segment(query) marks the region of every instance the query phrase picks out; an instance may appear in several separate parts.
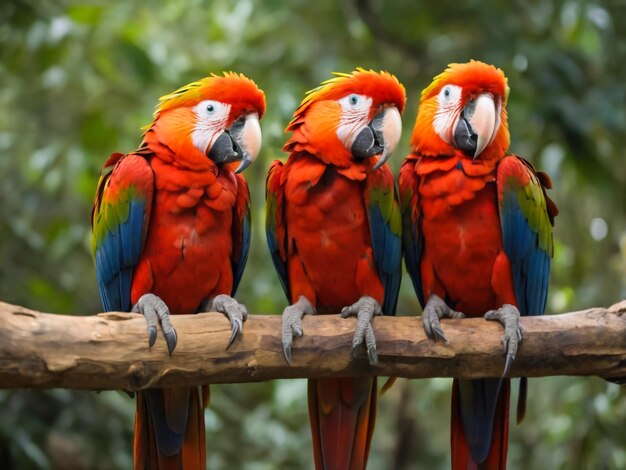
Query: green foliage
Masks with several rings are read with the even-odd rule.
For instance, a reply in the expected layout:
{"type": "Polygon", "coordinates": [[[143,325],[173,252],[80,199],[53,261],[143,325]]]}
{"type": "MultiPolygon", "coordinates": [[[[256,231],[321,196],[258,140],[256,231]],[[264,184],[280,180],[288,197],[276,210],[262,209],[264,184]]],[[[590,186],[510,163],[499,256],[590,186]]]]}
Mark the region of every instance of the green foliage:
{"type": "MultiPolygon", "coordinates": [[[[246,172],[251,184],[254,227],[251,254],[238,296],[255,313],[279,313],[286,304],[263,239],[264,177],[273,159],[282,157],[283,130],[304,93],[335,71],[352,71],[356,66],[393,71],[408,89],[403,138],[391,164],[396,173],[407,148],[420,91],[450,62],[477,58],[500,66],[510,79],[509,116],[513,152],[523,155],[552,176],[555,188],[551,193],[562,212],[556,221],[555,257],[548,311],[555,312],[611,303],[626,296],[626,175],[622,136],[626,134],[626,11],[620,2],[549,1],[511,2],[502,1],[432,2],[357,0],[353,2],[252,0],[91,2],[14,0],[0,3],[0,256],[0,299],[45,311],[94,313],[101,310],[89,248],[90,208],[101,166],[113,151],[132,151],[140,141],[140,127],[148,123],[158,97],[211,72],[234,69],[253,77],[267,93],[268,111],[262,123],[264,142],[261,158],[246,172]]],[[[130,468],[134,402],[121,393],[0,391],[0,468],[33,468],[130,468]]],[[[524,425],[511,427],[510,468],[625,468],[626,460],[622,434],[626,413],[625,391],[599,379],[549,378],[531,380],[529,410],[524,425]]],[[[210,468],[312,468],[304,381],[278,381],[271,383],[212,387],[212,406],[206,411],[210,468]]],[[[381,400],[370,468],[448,468],[449,379],[401,381],[381,400]]],[[[406,275],[398,310],[411,315],[420,310],[406,275]]]]}

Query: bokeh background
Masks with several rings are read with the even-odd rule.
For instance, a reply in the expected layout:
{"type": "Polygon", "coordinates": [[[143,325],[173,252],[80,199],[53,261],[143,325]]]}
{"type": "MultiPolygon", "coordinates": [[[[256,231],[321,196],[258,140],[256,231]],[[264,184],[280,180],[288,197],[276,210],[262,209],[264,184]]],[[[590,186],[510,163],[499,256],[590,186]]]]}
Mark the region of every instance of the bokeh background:
{"type": "MultiPolygon", "coordinates": [[[[479,59],[502,67],[510,83],[509,116],[513,151],[528,158],[552,176],[555,188],[551,193],[561,211],[555,228],[556,248],[547,313],[609,305],[626,297],[626,170],[624,144],[626,133],[626,2],[486,0],[428,2],[367,0],[305,0],[137,1],[80,3],[66,0],[4,0],[0,6],[0,300],[60,314],[93,314],[101,310],[89,247],[89,214],[100,167],[111,152],[133,150],[140,141],[140,127],[148,123],[157,98],[181,85],[216,71],[236,70],[253,77],[267,93],[268,111],[263,121],[264,145],[260,159],[245,173],[251,182],[255,238],[238,297],[255,313],[280,313],[286,304],[267,252],[263,235],[265,175],[273,158],[282,158],[283,130],[304,93],[335,71],[350,71],[357,66],[393,71],[409,91],[402,142],[391,164],[396,173],[407,149],[420,91],[450,62],[479,59]]],[[[120,392],[6,391],[0,383],[0,469],[130,468],[134,402],[120,392]]],[[[509,462],[512,469],[626,469],[626,389],[597,378],[556,377],[531,380],[528,416],[522,426],[511,425],[509,462]]],[[[212,386],[212,405],[206,412],[209,469],[312,469],[304,380],[212,386]]],[[[371,469],[449,468],[448,446],[450,379],[412,381],[401,380],[381,401],[370,462],[371,469]]],[[[415,315],[420,309],[406,276],[398,310],[402,315],[415,315]]]]}

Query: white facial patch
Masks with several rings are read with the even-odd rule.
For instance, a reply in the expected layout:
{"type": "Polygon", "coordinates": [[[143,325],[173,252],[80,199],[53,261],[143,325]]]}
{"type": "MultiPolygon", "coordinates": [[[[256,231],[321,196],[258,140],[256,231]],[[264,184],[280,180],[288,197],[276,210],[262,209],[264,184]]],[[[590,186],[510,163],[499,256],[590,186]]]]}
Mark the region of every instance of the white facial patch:
{"type": "Polygon", "coordinates": [[[200,151],[206,154],[222,131],[224,130],[227,123],[231,107],[230,105],[213,100],[205,100],[196,105],[193,109],[197,117],[196,124],[192,133],[192,142],[200,151]]]}
{"type": "Polygon", "coordinates": [[[454,85],[446,85],[441,90],[437,96],[439,106],[435,114],[433,122],[433,127],[436,133],[446,142],[452,146],[454,143],[453,134],[455,125],[461,112],[461,97],[462,91],[461,87],[454,85]]]}
{"type": "Polygon", "coordinates": [[[351,94],[341,98],[338,102],[342,109],[342,115],[341,120],[336,132],[339,139],[346,148],[350,149],[356,137],[359,133],[368,123],[369,115],[372,102],[371,98],[363,95],[355,94],[351,94]]]}

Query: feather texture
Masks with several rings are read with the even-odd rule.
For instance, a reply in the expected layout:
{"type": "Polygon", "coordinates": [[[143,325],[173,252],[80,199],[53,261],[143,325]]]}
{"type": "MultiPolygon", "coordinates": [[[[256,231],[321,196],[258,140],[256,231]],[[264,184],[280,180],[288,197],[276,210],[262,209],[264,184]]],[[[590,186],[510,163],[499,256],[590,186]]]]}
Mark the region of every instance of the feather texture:
{"type": "MultiPolygon", "coordinates": [[[[218,164],[209,158],[209,149],[196,147],[192,138],[198,116],[193,108],[204,100],[221,100],[229,111],[224,125],[228,127],[248,114],[263,115],[265,104],[263,92],[250,80],[242,75],[227,73],[222,76],[214,75],[188,85],[162,98],[139,149],[127,155],[116,153],[107,161],[98,185],[92,216],[92,251],[95,261],[99,290],[105,310],[129,311],[145,293],[154,294],[164,301],[171,314],[194,314],[204,301],[221,294],[235,294],[247,260],[250,242],[250,196],[244,176],[234,174],[230,164],[218,164]]],[[[137,395],[137,410],[135,422],[135,469],[203,469],[206,465],[204,418],[203,408],[206,401],[199,388],[173,388],[141,391],[137,395]]]]}
{"type": "MultiPolygon", "coordinates": [[[[393,177],[387,165],[372,171],[376,159],[356,159],[337,135],[342,110],[337,101],[351,93],[362,94],[373,101],[369,119],[384,106],[392,106],[401,111],[404,106],[404,90],[393,75],[360,70],[350,74],[340,74],[308,94],[294,114],[294,118],[287,129],[293,133],[283,149],[291,153],[285,165],[276,160],[270,168],[266,184],[266,235],[273,262],[288,300],[293,303],[303,296],[311,302],[318,314],[335,314],[367,295],[380,303],[384,314],[395,315],[401,274],[401,238],[402,222],[393,177]]],[[[315,463],[317,469],[350,470],[364,469],[367,463],[376,413],[376,380],[372,378],[340,378],[336,379],[309,380],[308,394],[315,463]]]]}
{"type": "MultiPolygon", "coordinates": [[[[502,70],[476,61],[463,64],[452,64],[422,92],[419,112],[411,142],[414,151],[405,159],[399,178],[403,223],[403,246],[406,264],[421,306],[434,294],[444,300],[449,307],[470,316],[481,316],[506,304],[516,305],[522,315],[539,315],[545,310],[552,251],[552,224],[557,209],[544,190],[552,186],[547,175],[536,173],[529,163],[516,156],[506,154],[509,143],[506,107],[508,84],[502,70]],[[454,129],[436,129],[435,118],[440,109],[440,95],[449,85],[459,90],[458,115],[479,96],[493,104],[491,139],[479,155],[468,155],[445,136],[454,134],[454,129]]],[[[453,469],[479,468],[506,469],[509,395],[509,379],[494,378],[477,380],[454,380],[453,391],[451,443],[453,469]]],[[[518,418],[524,415],[524,403],[518,405],[518,418]]],[[[525,379],[522,379],[521,400],[525,399],[525,379]]],[[[453,119],[447,125],[456,125],[453,119]]]]}

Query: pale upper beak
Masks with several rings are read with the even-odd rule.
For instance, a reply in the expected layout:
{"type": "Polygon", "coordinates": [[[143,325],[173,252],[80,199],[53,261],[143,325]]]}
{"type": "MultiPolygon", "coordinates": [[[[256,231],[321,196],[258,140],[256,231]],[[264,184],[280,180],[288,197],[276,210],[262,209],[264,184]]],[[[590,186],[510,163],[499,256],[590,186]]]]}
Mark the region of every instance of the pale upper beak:
{"type": "Polygon", "coordinates": [[[259,117],[257,113],[251,113],[246,115],[237,121],[228,129],[224,130],[214,143],[209,152],[209,157],[217,163],[231,163],[237,161],[242,161],[234,173],[240,173],[255,161],[260,151],[262,140],[262,136],[259,121],[259,117]]]}
{"type": "Polygon", "coordinates": [[[400,139],[402,128],[400,113],[396,107],[386,107],[376,115],[368,125],[359,132],[351,147],[351,151],[354,156],[358,158],[369,158],[376,155],[380,155],[378,162],[374,165],[373,170],[375,170],[382,166],[389,158],[397,146],[400,139]]]}
{"type": "Polygon", "coordinates": [[[456,147],[458,148],[474,159],[480,155],[483,151],[494,139],[497,131],[498,119],[498,112],[496,104],[493,97],[490,93],[484,93],[469,102],[464,108],[454,126],[453,136],[456,147]]]}

